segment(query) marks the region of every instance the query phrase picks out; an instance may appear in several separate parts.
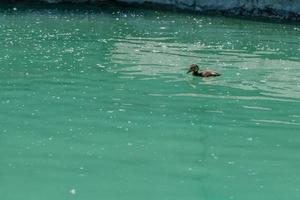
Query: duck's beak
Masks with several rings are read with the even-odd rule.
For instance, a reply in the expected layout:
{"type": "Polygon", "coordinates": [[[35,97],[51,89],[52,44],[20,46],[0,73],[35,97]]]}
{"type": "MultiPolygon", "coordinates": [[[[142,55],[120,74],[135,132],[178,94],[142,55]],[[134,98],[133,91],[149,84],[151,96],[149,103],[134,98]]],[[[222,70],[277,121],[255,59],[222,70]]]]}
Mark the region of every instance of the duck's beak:
{"type": "Polygon", "coordinates": [[[189,73],[193,71],[190,69],[186,72],[189,73]]]}

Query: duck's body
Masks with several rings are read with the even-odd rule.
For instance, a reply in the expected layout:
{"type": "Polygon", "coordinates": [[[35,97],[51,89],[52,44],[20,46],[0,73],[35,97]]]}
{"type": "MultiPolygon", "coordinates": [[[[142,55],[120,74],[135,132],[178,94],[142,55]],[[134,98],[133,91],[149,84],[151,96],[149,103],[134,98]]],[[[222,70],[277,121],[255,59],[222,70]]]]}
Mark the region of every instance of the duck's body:
{"type": "Polygon", "coordinates": [[[222,75],[221,74],[217,72],[209,70],[204,70],[202,71],[196,71],[192,73],[194,76],[205,77],[209,77],[214,76],[212,77],[218,76],[222,75]]]}
{"type": "Polygon", "coordinates": [[[202,77],[211,77],[220,76],[221,74],[215,71],[209,70],[203,70],[199,71],[199,69],[198,65],[194,64],[192,64],[189,69],[187,73],[193,72],[192,73],[192,75],[202,77]]]}

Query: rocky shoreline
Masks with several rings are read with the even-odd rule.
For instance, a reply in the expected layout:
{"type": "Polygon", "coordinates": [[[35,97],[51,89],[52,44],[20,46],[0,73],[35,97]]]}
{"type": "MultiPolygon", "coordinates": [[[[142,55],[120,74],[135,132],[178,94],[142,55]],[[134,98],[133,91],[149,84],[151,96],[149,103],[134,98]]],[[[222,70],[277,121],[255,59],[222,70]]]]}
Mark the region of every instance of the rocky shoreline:
{"type": "MultiPolygon", "coordinates": [[[[240,16],[259,17],[279,19],[290,20],[300,22],[300,0],[39,0],[48,3],[113,3],[120,3],[129,5],[133,4],[148,7],[146,6],[157,7],[166,7],[187,10],[200,13],[216,13],[214,12],[225,14],[235,15],[240,16]]],[[[22,0],[8,0],[6,1],[15,2],[19,1],[22,2],[22,0]]]]}
{"type": "Polygon", "coordinates": [[[219,12],[217,13],[236,15],[242,16],[259,17],[280,19],[298,21],[300,22],[300,0],[115,0],[118,2],[122,2],[128,4],[145,4],[146,7],[148,4],[157,5],[170,6],[181,9],[194,11],[195,12],[204,13],[211,12],[209,13],[219,12]]]}

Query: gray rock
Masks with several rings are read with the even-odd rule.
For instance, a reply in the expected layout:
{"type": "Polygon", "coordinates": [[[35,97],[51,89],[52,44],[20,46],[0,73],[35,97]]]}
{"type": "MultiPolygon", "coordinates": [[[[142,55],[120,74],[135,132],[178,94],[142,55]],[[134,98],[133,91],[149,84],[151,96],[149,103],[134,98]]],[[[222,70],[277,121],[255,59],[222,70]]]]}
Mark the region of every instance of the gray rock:
{"type": "Polygon", "coordinates": [[[76,3],[89,2],[96,2],[113,1],[127,3],[144,4],[146,5],[150,3],[154,4],[161,5],[173,6],[177,8],[184,9],[201,12],[211,11],[215,11],[239,15],[258,16],[276,18],[296,20],[300,20],[300,0],[41,0],[49,3],[72,2],[76,3]]]}
{"type": "Polygon", "coordinates": [[[130,3],[137,3],[141,4],[146,3],[151,3],[165,5],[171,5],[178,8],[187,9],[200,12],[207,11],[219,11],[227,13],[254,16],[273,17],[286,19],[299,20],[300,18],[300,0],[117,0],[115,1],[130,3]]]}
{"type": "Polygon", "coordinates": [[[176,5],[178,8],[187,9],[194,10],[196,5],[196,1],[194,0],[178,0],[176,1],[176,5]]]}

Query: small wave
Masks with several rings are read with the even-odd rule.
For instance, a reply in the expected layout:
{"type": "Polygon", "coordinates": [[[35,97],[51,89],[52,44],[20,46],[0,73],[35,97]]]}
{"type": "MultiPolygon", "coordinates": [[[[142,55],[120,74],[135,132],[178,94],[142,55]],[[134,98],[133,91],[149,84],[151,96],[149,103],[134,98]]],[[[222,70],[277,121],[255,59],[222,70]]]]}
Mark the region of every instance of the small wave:
{"type": "MultiPolygon", "coordinates": [[[[295,100],[291,99],[276,98],[260,96],[238,96],[216,95],[204,94],[196,93],[198,94],[192,93],[180,93],[176,94],[170,94],[166,96],[189,97],[201,97],[208,98],[225,99],[231,99],[248,100],[269,100],[273,101],[290,102],[300,102],[300,101],[295,100]]],[[[151,96],[163,96],[165,95],[157,94],[148,94],[151,96]]]]}
{"type": "Polygon", "coordinates": [[[300,126],[300,123],[292,122],[285,121],[273,120],[260,120],[252,119],[251,121],[259,123],[268,123],[277,124],[292,125],[300,126]]]}
{"type": "Polygon", "coordinates": [[[249,106],[244,106],[242,107],[248,109],[261,110],[267,110],[265,111],[269,110],[273,110],[270,108],[263,107],[249,106]]]}

